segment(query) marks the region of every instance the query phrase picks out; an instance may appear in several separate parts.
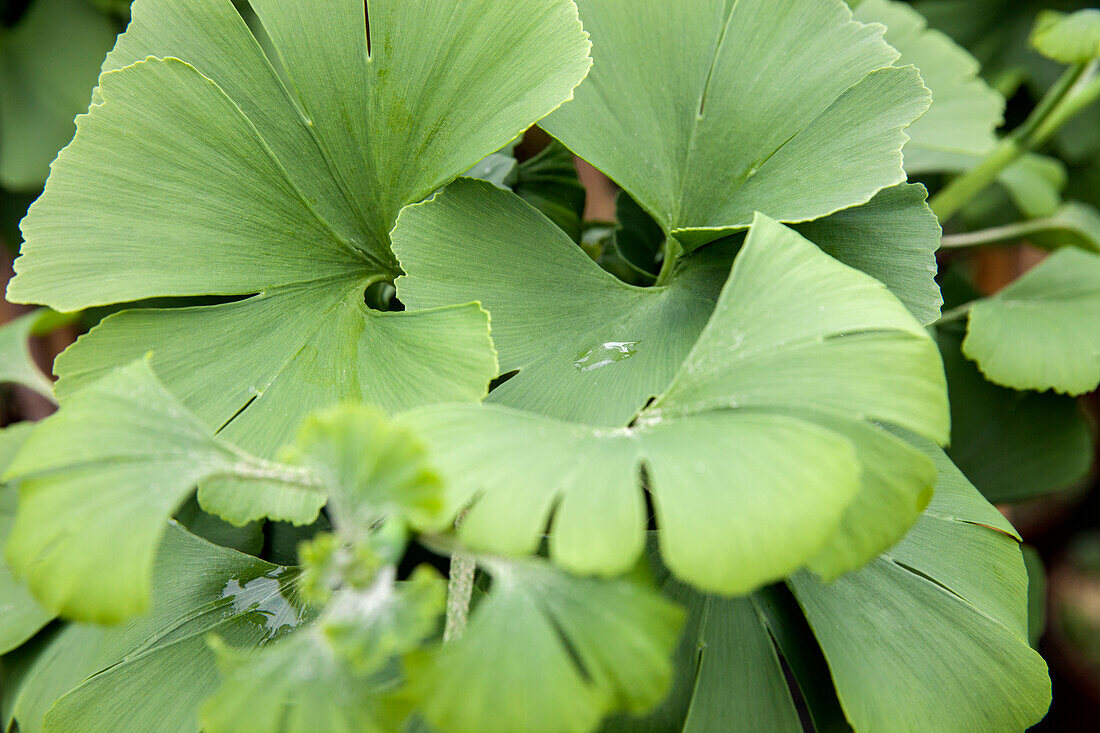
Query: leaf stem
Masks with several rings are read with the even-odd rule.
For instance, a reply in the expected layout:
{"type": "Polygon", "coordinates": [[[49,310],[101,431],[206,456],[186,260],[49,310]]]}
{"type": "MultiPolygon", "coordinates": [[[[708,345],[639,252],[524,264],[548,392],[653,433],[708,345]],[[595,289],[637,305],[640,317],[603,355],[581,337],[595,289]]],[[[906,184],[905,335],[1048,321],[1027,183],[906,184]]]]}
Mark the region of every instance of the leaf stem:
{"type": "Polygon", "coordinates": [[[957,177],[930,199],[929,204],[940,220],[946,221],[974,197],[992,184],[1000,173],[1024,154],[1042,145],[1066,122],[1100,97],[1100,78],[1096,77],[1097,64],[1095,60],[1087,64],[1076,64],[1069,67],[1055,85],[1049,90],[1024,123],[1003,139],[977,166],[957,177]]]}
{"type": "Polygon", "coordinates": [[[941,239],[941,249],[954,249],[974,246],[1014,242],[1054,224],[1053,219],[1040,219],[989,228],[977,231],[950,235],[944,235],[941,239]]]}
{"type": "Polygon", "coordinates": [[[671,278],[674,272],[676,264],[683,253],[683,249],[679,242],[672,236],[667,236],[663,245],[664,255],[660,271],[654,284],[655,287],[666,285],[671,278]]]}
{"type": "Polygon", "coordinates": [[[457,551],[451,558],[447,597],[446,620],[444,632],[444,642],[449,642],[460,637],[465,629],[469,613],[476,568],[476,563],[471,555],[457,551]]]}

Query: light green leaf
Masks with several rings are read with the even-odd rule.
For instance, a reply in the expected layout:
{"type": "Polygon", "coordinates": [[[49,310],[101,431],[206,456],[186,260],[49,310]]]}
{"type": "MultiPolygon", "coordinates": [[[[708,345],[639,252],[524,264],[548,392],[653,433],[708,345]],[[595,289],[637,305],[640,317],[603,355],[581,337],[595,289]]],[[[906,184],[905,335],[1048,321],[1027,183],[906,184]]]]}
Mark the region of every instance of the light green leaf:
{"type": "Polygon", "coordinates": [[[484,314],[474,304],[448,311],[386,315],[371,313],[363,302],[365,288],[399,273],[387,237],[401,206],[419,200],[498,149],[568,98],[589,67],[588,40],[570,0],[471,1],[455,5],[371,0],[369,26],[362,0],[320,0],[309,5],[259,0],[253,4],[276,58],[269,59],[229,0],[137,0],[129,29],[108,57],[94,103],[25,223],[26,242],[8,298],[53,303],[61,310],[164,296],[253,296],[221,306],[126,313],[108,321],[66,355],[59,372],[88,380],[151,349],[164,383],[214,430],[232,422],[228,438],[268,458],[309,412],[345,399],[367,399],[392,410],[431,401],[477,400],[496,371],[484,314]],[[508,100],[508,104],[484,104],[487,98],[508,100]]]}
{"type": "MultiPolygon", "coordinates": [[[[24,643],[53,618],[53,614],[46,611],[36,602],[24,585],[16,580],[6,562],[0,557],[0,654],[5,654],[24,643]]],[[[33,429],[33,423],[20,423],[0,430],[0,474],[1,476],[33,429]]],[[[14,519],[16,507],[16,493],[14,487],[0,483],[0,545],[6,543],[14,519]]]]}
{"type": "Polygon", "coordinates": [[[549,133],[615,180],[689,250],[749,225],[755,210],[786,223],[810,220],[868,201],[878,190],[905,181],[900,152],[907,136],[901,131],[927,110],[931,98],[914,68],[889,68],[899,54],[881,39],[882,28],[855,23],[841,0],[684,0],[673,4],[660,0],[580,0],[581,19],[594,40],[594,68],[576,96],[542,124],[549,133]]]}
{"type": "MultiPolygon", "coordinates": [[[[908,447],[866,426],[865,418],[895,423],[945,442],[947,435],[945,387],[937,351],[925,332],[882,284],[833,260],[793,231],[760,216],[743,246],[713,315],[674,376],[666,376],[663,394],[626,426],[611,428],[499,406],[424,408],[406,417],[421,430],[446,481],[451,514],[475,500],[458,533],[473,546],[508,555],[533,552],[551,517],[550,552],[555,561],[577,572],[615,574],[632,566],[642,550],[645,514],[638,478],[643,462],[661,533],[662,560],[678,577],[710,591],[743,594],[811,562],[819,572],[832,575],[862,564],[901,536],[923,508],[932,478],[928,465],[908,447]],[[860,462],[868,462],[861,481],[860,462]]],[[[576,382],[560,381],[544,388],[564,401],[592,402],[635,389],[637,410],[652,392],[639,390],[621,372],[640,356],[606,364],[590,392],[568,391],[576,382]]],[[[653,294],[608,280],[629,297],[653,294]]],[[[557,322],[558,314],[528,314],[533,322],[557,322]]],[[[434,261],[418,251],[418,269],[434,261]]]]}
{"type": "Polygon", "coordinates": [[[945,366],[951,399],[952,439],[948,454],[973,484],[992,502],[1018,501],[1068,487],[1085,477],[1093,461],[1093,440],[1081,409],[1073,398],[1049,393],[1019,392],[995,386],[984,379],[974,364],[963,357],[960,351],[963,333],[945,327],[939,329],[938,338],[945,366]]]}
{"type": "Polygon", "coordinates": [[[351,733],[368,732],[386,733],[399,729],[409,713],[410,698],[402,692],[401,671],[391,668],[392,657],[412,650],[434,631],[445,603],[445,586],[435,572],[420,567],[408,582],[393,584],[392,573],[380,575],[375,585],[362,591],[340,591],[313,628],[299,632],[264,649],[234,649],[215,639],[214,647],[223,679],[222,687],[202,706],[202,729],[214,733],[307,733],[318,731],[351,733]]]}
{"type": "Polygon", "coordinates": [[[36,365],[29,350],[28,339],[41,313],[30,313],[0,326],[0,383],[13,383],[26,386],[53,402],[53,383],[36,365]]]}
{"type": "Polygon", "coordinates": [[[308,467],[327,489],[330,515],[335,529],[348,541],[362,538],[381,519],[404,521],[416,529],[440,530],[447,527],[447,519],[441,515],[443,508],[441,479],[431,467],[423,443],[413,432],[393,422],[377,409],[365,405],[347,404],[311,416],[302,425],[295,443],[279,455],[283,461],[308,467]]]}
{"type": "Polygon", "coordinates": [[[658,703],[667,691],[672,675],[670,660],[683,617],[681,610],[633,578],[600,579],[573,577],[539,560],[480,559],[494,580],[491,589],[474,611],[464,634],[424,661],[415,679],[419,710],[430,724],[448,733],[513,733],[519,731],[578,733],[594,730],[604,714],[617,711],[644,712],[658,703]]]}
{"type": "Polygon", "coordinates": [[[975,303],[971,310],[967,335],[961,346],[965,355],[976,362],[986,377],[992,382],[1017,389],[1053,390],[1074,395],[1091,391],[1100,384],[1100,255],[1087,253],[1072,247],[1062,249],[992,297],[975,303]]]}
{"type": "Polygon", "coordinates": [[[14,706],[20,730],[29,733],[45,730],[56,731],[132,731],[136,733],[192,733],[197,729],[199,706],[218,686],[218,672],[207,639],[212,632],[236,646],[262,645],[289,633],[313,616],[296,598],[294,572],[200,540],[172,524],[158,552],[150,613],[114,628],[79,625],[67,625],[51,641],[32,666],[14,706]]]}
{"type": "Polygon", "coordinates": [[[860,571],[825,585],[804,572],[788,581],[824,651],[845,713],[856,730],[1023,730],[1044,716],[1051,697],[1044,660],[1027,644],[1027,578],[1014,531],[933,445],[922,442],[940,466],[940,483],[924,517],[899,545],[860,571]]]}
{"type": "Polygon", "coordinates": [[[0,186],[11,190],[36,191],[47,177],[50,162],[73,135],[73,118],[87,109],[101,61],[110,48],[116,33],[113,22],[91,7],[86,0],[34,0],[17,26],[10,30],[0,28],[0,186]]]}
{"type": "Polygon", "coordinates": [[[886,26],[885,40],[901,53],[896,65],[914,64],[919,70],[921,77],[933,95],[932,107],[905,131],[910,138],[904,149],[905,169],[910,175],[937,170],[935,157],[928,152],[957,151],[982,155],[992,150],[997,140],[995,132],[1002,122],[1005,100],[979,77],[980,65],[972,55],[940,31],[931,29],[922,15],[907,4],[893,0],[863,0],[854,11],[855,20],[867,23],[880,22],[886,26]]]}
{"type": "Polygon", "coordinates": [[[325,493],[310,473],[252,458],[214,437],[158,383],[144,359],[113,373],[69,399],[59,412],[39,424],[2,478],[19,486],[19,507],[6,547],[7,560],[47,609],[83,621],[113,623],[141,612],[148,607],[154,558],[171,514],[204,478],[221,475],[239,478],[235,493],[220,497],[228,502],[216,513],[250,517],[263,515],[309,523],[325,502],[325,493]]]}
{"type": "Polygon", "coordinates": [[[1083,63],[1100,56],[1100,9],[1091,8],[1070,13],[1048,10],[1040,12],[1030,39],[1032,46],[1043,55],[1064,64],[1083,63]]]}
{"type": "Polygon", "coordinates": [[[926,203],[927,191],[920,184],[904,184],[882,190],[866,204],[839,212],[828,217],[793,227],[802,235],[845,264],[867,273],[887,286],[923,325],[939,319],[942,298],[935,280],[937,269],[935,253],[940,243],[941,230],[938,220],[926,203]]]}

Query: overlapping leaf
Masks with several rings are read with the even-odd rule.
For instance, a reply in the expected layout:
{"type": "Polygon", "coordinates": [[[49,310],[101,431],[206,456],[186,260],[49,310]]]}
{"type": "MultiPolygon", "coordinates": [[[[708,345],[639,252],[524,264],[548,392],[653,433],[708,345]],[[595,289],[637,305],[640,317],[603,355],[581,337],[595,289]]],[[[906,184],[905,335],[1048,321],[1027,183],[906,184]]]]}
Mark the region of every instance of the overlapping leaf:
{"type": "Polygon", "coordinates": [[[1027,577],[1014,530],[992,506],[988,505],[939,451],[928,445],[941,471],[936,493],[923,518],[900,544],[856,574],[847,575],[826,586],[806,573],[794,576],[789,582],[825,654],[844,712],[856,730],[1023,730],[1043,717],[1050,702],[1050,689],[1045,662],[1029,645],[1027,634],[1027,577]]]}
{"type": "Polygon", "coordinates": [[[82,620],[113,623],[147,609],[155,554],[170,515],[204,478],[221,475],[235,478],[234,491],[221,494],[210,510],[239,521],[265,516],[309,523],[324,504],[327,495],[310,473],[256,459],[214,437],[157,382],[145,360],[113,372],[69,400],[60,411],[38,425],[2,478],[19,485],[19,510],[6,545],[6,558],[47,609],[82,620]]]}
{"type": "Polygon", "coordinates": [[[865,23],[880,22],[886,26],[885,40],[901,53],[896,65],[913,64],[919,69],[922,79],[932,93],[933,102],[929,110],[905,131],[910,138],[904,149],[905,170],[911,174],[939,170],[937,153],[948,151],[982,155],[991,151],[997,141],[994,131],[1001,124],[1005,100],[979,77],[980,64],[969,53],[940,31],[927,28],[927,21],[909,5],[893,0],[862,0],[854,10],[855,19],[865,23]]]}
{"type": "Polygon", "coordinates": [[[914,68],[890,68],[899,54],[881,39],[882,29],[857,23],[841,0],[686,0],[672,4],[658,0],[580,0],[581,18],[594,41],[594,70],[572,100],[543,123],[546,130],[620,184],[669,232],[690,249],[750,225],[754,210],[786,222],[812,220],[867,201],[879,190],[906,180],[901,164],[904,129],[926,110],[931,99],[914,68]]]}
{"type": "Polygon", "coordinates": [[[978,302],[972,307],[963,352],[976,362],[987,378],[996,383],[1017,389],[1053,390],[1074,395],[1091,391],[1100,384],[1100,256],[1068,246],[1056,252],[1045,261],[992,297],[978,302]]]}
{"type": "Polygon", "coordinates": [[[645,719],[623,718],[609,729],[617,731],[803,730],[788,685],[797,681],[816,730],[1022,730],[1042,716],[1051,697],[1044,662],[1027,644],[1027,578],[1014,530],[993,507],[987,504],[940,450],[921,441],[939,470],[935,497],[918,523],[902,542],[862,570],[826,584],[802,572],[786,582],[802,607],[794,603],[785,588],[772,586],[744,599],[725,599],[700,593],[669,579],[664,591],[687,606],[690,614],[677,656],[677,688],[661,707],[645,719]],[[777,657],[777,647],[793,675],[787,676],[777,657]]]}
{"type": "Polygon", "coordinates": [[[168,531],[158,552],[150,613],[112,629],[81,625],[67,625],[51,638],[27,671],[14,704],[19,730],[34,733],[46,730],[122,730],[151,733],[195,731],[201,702],[217,688],[219,675],[208,639],[210,632],[239,647],[261,645],[286,635],[312,616],[296,599],[293,571],[204,542],[174,525],[168,531]]]}
{"type": "Polygon", "coordinates": [[[394,410],[437,400],[477,400],[496,371],[484,313],[473,304],[426,313],[376,314],[362,303],[365,287],[398,274],[387,236],[401,206],[422,198],[503,145],[567,98],[589,68],[588,42],[569,0],[445,4],[371,0],[326,0],[308,5],[260,0],[253,4],[271,50],[270,61],[229,0],[137,0],[130,27],[106,61],[94,104],[54,168],[48,187],[23,224],[26,244],[8,293],[11,299],[50,302],[61,310],[161,296],[251,296],[238,302],[194,308],[126,312],[108,320],[75,347],[57,367],[70,390],[151,349],[158,374],[210,428],[233,422],[229,437],[247,449],[270,456],[309,411],[346,399],[364,399],[394,410]],[[485,98],[506,99],[508,104],[484,104],[485,98]]]}
{"type": "Polygon", "coordinates": [[[1070,13],[1049,10],[1041,12],[1038,17],[1030,39],[1033,46],[1043,55],[1064,64],[1084,63],[1100,56],[1100,9],[1091,8],[1070,13]]]}
{"type": "MultiPolygon", "coordinates": [[[[636,369],[634,379],[612,377],[636,362],[659,364],[672,358],[663,339],[683,339],[677,324],[655,329],[652,343],[628,329],[652,328],[653,315],[638,319],[636,303],[649,299],[660,307],[679,294],[672,288],[641,290],[607,279],[608,297],[628,302],[622,316],[605,309],[546,311],[501,289],[502,314],[502,356],[510,364],[508,328],[554,326],[555,346],[535,340],[523,348],[543,354],[544,396],[498,389],[505,406],[429,408],[409,415],[425,436],[445,476],[451,513],[476,499],[459,532],[472,545],[501,553],[532,552],[551,516],[550,551],[556,561],[573,570],[613,574],[629,568],[641,552],[646,519],[638,475],[643,464],[660,526],[663,559],[675,574],[699,586],[727,593],[745,592],[808,564],[828,577],[861,564],[900,537],[921,511],[934,477],[930,465],[912,449],[863,421],[870,419],[899,424],[945,442],[947,426],[942,365],[926,333],[880,283],[833,260],[799,235],[761,216],[746,241],[711,318],[679,366],[666,365],[661,386],[650,370],[636,369]],[[617,344],[635,340],[636,356],[616,359],[617,344]],[[583,352],[588,343],[609,345],[597,359],[583,352]],[[631,419],[653,394],[662,396],[631,419]],[[572,344],[562,343],[573,326],[572,344]]],[[[422,268],[450,231],[425,214],[417,239],[429,247],[415,253],[422,268]]],[[[535,252],[551,275],[579,270],[553,267],[554,254],[535,252]]],[[[431,213],[435,202],[415,209],[431,213]]],[[[461,288],[461,276],[445,280],[461,288]]],[[[410,250],[398,247],[404,263],[410,250]]]]}
{"type": "Polygon", "coordinates": [[[462,637],[440,648],[423,666],[417,678],[419,709],[429,723],[449,733],[506,733],[523,730],[581,733],[593,730],[606,713],[618,711],[643,712],[656,704],[665,694],[672,675],[669,656],[675,644],[682,619],[682,611],[634,578],[602,579],[573,577],[537,559],[508,561],[498,558],[481,558],[481,563],[494,580],[487,596],[478,604],[462,637]]]}

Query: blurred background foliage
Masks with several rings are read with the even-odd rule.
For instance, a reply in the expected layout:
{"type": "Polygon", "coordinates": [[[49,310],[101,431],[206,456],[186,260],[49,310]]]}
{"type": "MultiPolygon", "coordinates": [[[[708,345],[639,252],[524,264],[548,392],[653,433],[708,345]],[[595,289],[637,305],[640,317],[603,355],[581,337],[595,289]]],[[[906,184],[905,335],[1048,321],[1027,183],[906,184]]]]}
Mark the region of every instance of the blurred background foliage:
{"type": "MultiPolygon", "coordinates": [[[[1100,711],[1100,479],[1096,467],[1100,393],[1075,399],[1051,393],[1018,392],[993,385],[960,352],[962,321],[943,323],[936,329],[950,383],[954,429],[951,456],[967,475],[1011,519],[1029,545],[1028,564],[1032,582],[1032,638],[1051,665],[1055,704],[1037,730],[1093,730],[1100,711]]],[[[21,241],[17,224],[40,191],[53,158],[74,134],[74,117],[86,110],[102,59],[129,18],[129,0],[2,0],[0,7],[0,287],[6,283],[21,241]]],[[[645,213],[605,177],[534,128],[511,149],[486,159],[473,174],[507,186],[542,210],[604,267],[629,283],[650,284],[658,268],[659,231],[645,213]]],[[[981,62],[984,79],[1006,99],[1004,131],[1017,127],[1059,77],[1063,67],[1035,52],[1028,39],[1041,10],[1071,11],[1096,5],[1076,0],[915,0],[912,4],[936,27],[970,51],[981,62]]],[[[1093,103],[1020,167],[1014,179],[1006,177],[968,203],[945,227],[947,235],[1051,217],[1069,200],[1100,210],[1100,103],[1093,103]]],[[[941,250],[939,265],[946,311],[977,296],[995,293],[1041,261],[1047,254],[1023,229],[1007,243],[966,250],[941,250]]],[[[40,320],[31,341],[32,353],[47,374],[55,356],[106,313],[96,312],[40,320]]],[[[49,415],[53,405],[31,391],[17,386],[0,386],[0,425],[49,415]]],[[[0,326],[29,310],[0,300],[0,326]]],[[[935,193],[947,180],[941,174],[918,177],[935,193]]]]}

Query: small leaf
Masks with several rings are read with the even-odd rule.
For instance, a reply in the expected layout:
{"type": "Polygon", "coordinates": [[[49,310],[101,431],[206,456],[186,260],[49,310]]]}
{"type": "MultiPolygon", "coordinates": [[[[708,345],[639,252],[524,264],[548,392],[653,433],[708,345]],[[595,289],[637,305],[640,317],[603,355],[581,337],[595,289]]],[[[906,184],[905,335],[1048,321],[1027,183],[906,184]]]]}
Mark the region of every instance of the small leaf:
{"type": "Polygon", "coordinates": [[[975,303],[971,310],[967,333],[962,348],[966,356],[976,362],[983,373],[992,382],[1017,389],[1048,390],[1075,395],[1094,390],[1100,383],[1100,257],[1071,247],[1062,249],[992,297],[975,303]]]}
{"type": "Polygon", "coordinates": [[[447,733],[507,733],[524,730],[577,733],[594,730],[604,714],[616,711],[642,712],[656,705],[667,691],[672,672],[669,657],[676,642],[683,616],[681,610],[632,578],[601,579],[573,577],[541,561],[482,558],[483,565],[493,578],[492,588],[474,611],[464,634],[421,662],[415,681],[419,709],[430,724],[447,733]]]}
{"type": "Polygon", "coordinates": [[[30,313],[0,326],[0,383],[13,383],[22,385],[37,392],[49,400],[54,401],[52,382],[36,365],[30,352],[28,341],[30,335],[42,313],[30,313]]]}
{"type": "Polygon", "coordinates": [[[583,227],[583,218],[587,191],[579,179],[572,154],[557,141],[552,141],[549,145],[532,158],[519,165],[514,188],[515,193],[544,214],[575,241],[580,243],[583,227]]]}
{"type": "Polygon", "coordinates": [[[1030,38],[1032,46],[1044,56],[1064,64],[1085,63],[1100,56],[1100,9],[1091,8],[1068,13],[1051,10],[1045,10],[1039,14],[1030,38]]]}
{"type": "Polygon", "coordinates": [[[387,733],[401,728],[411,701],[401,691],[401,674],[390,667],[391,658],[417,647],[434,629],[445,602],[445,590],[437,574],[421,567],[408,582],[393,584],[392,573],[381,575],[373,589],[339,592],[313,628],[304,630],[264,648],[235,649],[215,639],[213,645],[224,682],[202,708],[202,729],[211,733],[305,733],[315,731],[387,733]]]}
{"type": "Polygon", "coordinates": [[[377,409],[368,406],[347,404],[313,415],[304,422],[294,444],[279,455],[283,461],[308,467],[326,487],[330,504],[329,513],[336,531],[349,541],[362,538],[381,519],[396,519],[418,529],[443,529],[447,521],[443,517],[442,482],[429,464],[425,448],[419,438],[406,428],[395,424],[377,409]]]}
{"type": "Polygon", "coordinates": [[[937,448],[921,441],[940,469],[940,482],[926,514],[900,544],[863,569],[827,585],[802,572],[789,581],[825,654],[845,713],[856,730],[895,730],[903,720],[904,728],[918,730],[1022,730],[1041,719],[1051,699],[1045,662],[1027,644],[1027,577],[1014,530],[992,506],[988,505],[937,448]]]}
{"type": "Polygon", "coordinates": [[[592,34],[594,67],[574,98],[542,123],[548,132],[621,185],[665,230],[690,250],[750,225],[755,210],[784,222],[808,221],[866,202],[879,190],[905,181],[900,152],[906,140],[903,130],[927,110],[931,98],[914,68],[891,68],[898,53],[881,39],[881,29],[852,21],[849,9],[839,0],[750,0],[618,1],[578,1],[584,27],[592,34]]]}
{"type": "Polygon", "coordinates": [[[216,439],[159,384],[145,359],[116,371],[66,401],[58,413],[40,422],[2,478],[19,485],[19,507],[5,551],[8,561],[47,609],[80,620],[112,624],[147,609],[154,558],[170,516],[201,480],[220,474],[245,480],[228,499],[225,513],[250,515],[256,505],[264,515],[309,523],[325,502],[325,493],[310,474],[255,459],[216,439]]]}

